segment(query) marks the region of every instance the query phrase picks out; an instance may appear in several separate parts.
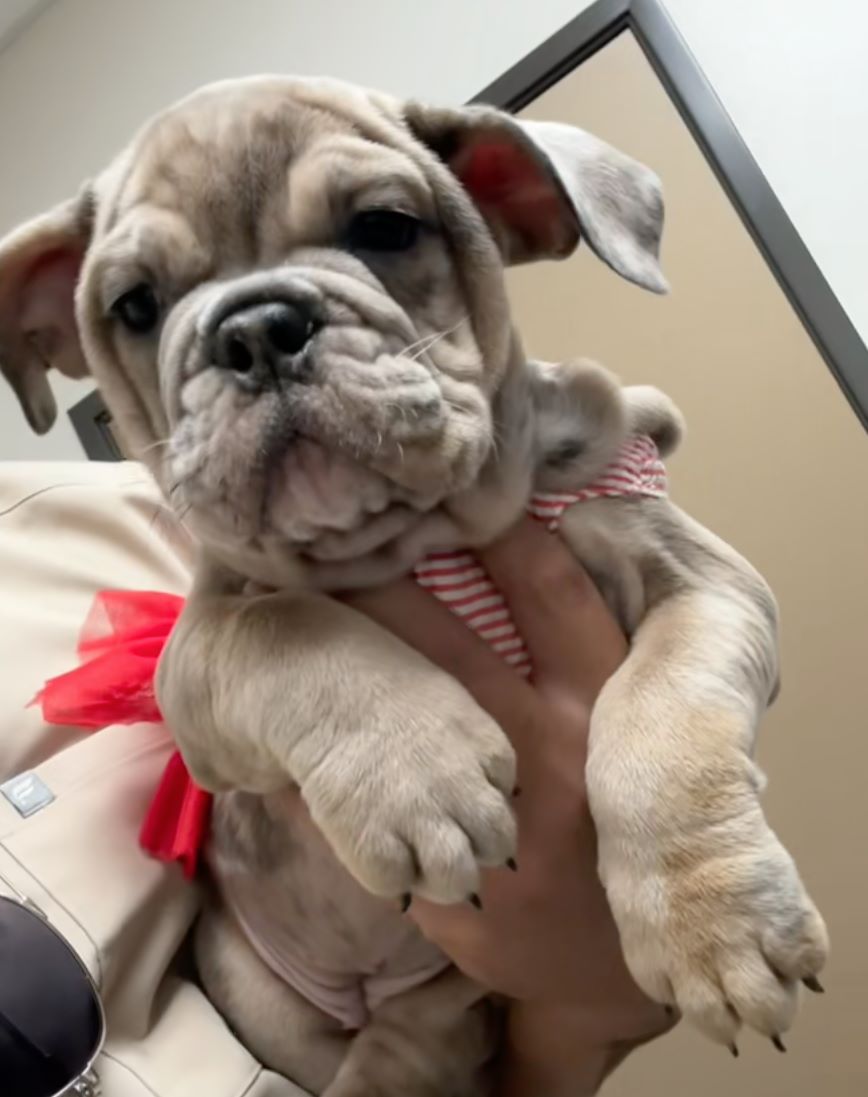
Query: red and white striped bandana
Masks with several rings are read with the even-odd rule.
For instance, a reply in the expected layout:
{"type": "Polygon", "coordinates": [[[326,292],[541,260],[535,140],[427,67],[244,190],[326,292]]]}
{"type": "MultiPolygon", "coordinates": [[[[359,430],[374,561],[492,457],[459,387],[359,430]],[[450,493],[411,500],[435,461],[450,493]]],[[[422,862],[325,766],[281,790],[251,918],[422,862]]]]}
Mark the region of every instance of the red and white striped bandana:
{"type": "MultiPolygon", "coordinates": [[[[471,551],[452,550],[430,554],[413,569],[416,581],[442,602],[511,666],[527,677],[532,669],[528,651],[511,617],[505,600],[485,571],[477,556],[471,551]]],[[[574,503],[600,498],[633,497],[664,497],[668,491],[666,473],[655,443],[648,436],[636,436],[624,444],[613,461],[594,483],[576,492],[533,495],[526,510],[534,518],[545,523],[550,531],[556,530],[563,512],[574,503]]]]}

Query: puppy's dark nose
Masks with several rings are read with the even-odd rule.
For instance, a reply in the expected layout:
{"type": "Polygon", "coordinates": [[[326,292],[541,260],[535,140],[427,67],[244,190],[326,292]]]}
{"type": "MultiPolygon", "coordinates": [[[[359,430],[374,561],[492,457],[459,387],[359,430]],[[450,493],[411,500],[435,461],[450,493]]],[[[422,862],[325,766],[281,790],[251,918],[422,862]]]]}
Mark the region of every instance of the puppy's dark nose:
{"type": "Polygon", "coordinates": [[[259,384],[281,381],[302,381],[310,374],[311,364],[303,352],[318,326],[311,312],[302,304],[283,302],[271,302],[247,306],[226,316],[219,324],[214,335],[213,359],[218,366],[259,384]]]}

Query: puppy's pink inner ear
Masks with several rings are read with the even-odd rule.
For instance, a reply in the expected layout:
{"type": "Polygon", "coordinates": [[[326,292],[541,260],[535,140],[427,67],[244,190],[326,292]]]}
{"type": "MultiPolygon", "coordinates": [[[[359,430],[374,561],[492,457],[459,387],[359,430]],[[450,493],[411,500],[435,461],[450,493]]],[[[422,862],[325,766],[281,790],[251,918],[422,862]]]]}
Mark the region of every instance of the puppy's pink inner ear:
{"type": "Polygon", "coordinates": [[[83,376],[83,364],[79,366],[79,355],[69,352],[77,348],[76,325],[74,311],[74,293],[83,258],[83,251],[72,248],[58,248],[40,256],[25,273],[21,283],[18,322],[23,335],[33,340],[44,360],[70,376],[83,376]]]}
{"type": "Polygon", "coordinates": [[[23,274],[20,290],[20,325],[25,332],[36,330],[51,323],[61,316],[72,314],[74,290],[83,257],[71,249],[62,248],[53,250],[37,258],[23,274]]]}
{"type": "Polygon", "coordinates": [[[453,171],[497,235],[504,234],[511,259],[534,258],[543,255],[557,256],[569,254],[575,247],[578,230],[575,216],[564,193],[551,171],[529,151],[512,141],[492,134],[477,138],[466,145],[454,156],[451,165],[453,171]]]}

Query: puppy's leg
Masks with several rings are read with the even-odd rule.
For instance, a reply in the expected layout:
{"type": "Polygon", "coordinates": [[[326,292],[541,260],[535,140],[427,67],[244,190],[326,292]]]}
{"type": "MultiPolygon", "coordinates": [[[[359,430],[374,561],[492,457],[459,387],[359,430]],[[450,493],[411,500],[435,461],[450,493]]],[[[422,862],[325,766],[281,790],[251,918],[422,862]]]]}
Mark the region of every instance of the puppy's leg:
{"type": "Polygon", "coordinates": [[[267,1067],[287,1077],[314,1095],[322,1094],[335,1076],[351,1044],[352,1034],[343,1031],[338,1022],[323,1013],[276,976],[258,957],[227,912],[216,906],[209,906],[204,912],[195,930],[194,947],[199,974],[208,997],[250,1052],[267,1067]]]}
{"type": "Polygon", "coordinates": [[[370,1021],[355,1039],[334,1080],[322,1097],[484,1097],[491,1092],[491,1072],[499,1028],[496,1007],[484,997],[484,992],[454,968],[430,983],[384,1002],[372,1014],[370,1021]]]}
{"type": "Polygon", "coordinates": [[[825,928],[792,860],[766,822],[759,801],[761,778],[752,759],[756,726],[777,684],[776,612],[772,596],[758,574],[731,549],[667,502],[608,500],[573,508],[564,526],[565,535],[581,559],[586,544],[596,551],[595,570],[599,568],[603,531],[608,527],[613,555],[628,552],[621,569],[645,577],[646,612],[634,635],[630,656],[601,692],[592,716],[587,773],[588,796],[599,835],[599,866],[630,968],[638,983],[655,999],[672,1003],[712,1037],[730,1044],[741,1021],[774,1038],[791,1025],[796,1009],[798,980],[816,975],[828,953],[825,928]]]}
{"type": "Polygon", "coordinates": [[[359,613],[325,597],[295,592],[246,597],[200,584],[189,599],[160,663],[157,684],[159,704],[196,781],[213,790],[232,788],[261,793],[298,785],[314,820],[346,868],[371,892],[394,899],[411,891],[440,902],[464,901],[479,889],[479,865],[502,865],[514,852],[515,824],[510,805],[515,776],[514,754],[501,730],[456,681],[359,613]]]}

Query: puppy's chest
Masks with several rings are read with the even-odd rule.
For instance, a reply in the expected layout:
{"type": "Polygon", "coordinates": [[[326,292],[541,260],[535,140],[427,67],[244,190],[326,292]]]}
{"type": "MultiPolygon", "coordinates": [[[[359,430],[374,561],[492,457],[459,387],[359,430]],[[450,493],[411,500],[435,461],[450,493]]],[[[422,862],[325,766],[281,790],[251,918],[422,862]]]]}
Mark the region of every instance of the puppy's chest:
{"type": "MultiPolygon", "coordinates": [[[[430,553],[412,570],[415,580],[444,604],[511,666],[525,677],[533,671],[529,653],[511,617],[506,600],[487,573],[475,552],[458,550],[430,553]]],[[[666,474],[654,443],[648,437],[635,437],[626,442],[610,466],[591,484],[569,491],[535,493],[526,504],[527,513],[552,531],[557,530],[566,511],[580,504],[590,504],[600,500],[631,498],[660,498],[666,495],[666,474]]],[[[625,599],[617,593],[609,594],[609,587],[620,587],[624,579],[621,554],[609,551],[599,554],[599,536],[578,539],[590,547],[589,558],[581,560],[600,582],[611,608],[620,616],[625,599]]],[[[581,545],[573,543],[574,552],[581,545]]],[[[607,538],[606,549],[612,548],[607,538]]]]}
{"type": "Polygon", "coordinates": [[[448,967],[448,959],[422,935],[395,905],[368,894],[340,865],[308,814],[296,791],[262,798],[234,793],[217,797],[208,862],[220,896],[239,923],[252,947],[271,970],[315,1005],[350,1029],[362,1026],[379,1002],[432,978],[448,967]]]}

